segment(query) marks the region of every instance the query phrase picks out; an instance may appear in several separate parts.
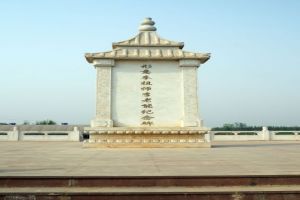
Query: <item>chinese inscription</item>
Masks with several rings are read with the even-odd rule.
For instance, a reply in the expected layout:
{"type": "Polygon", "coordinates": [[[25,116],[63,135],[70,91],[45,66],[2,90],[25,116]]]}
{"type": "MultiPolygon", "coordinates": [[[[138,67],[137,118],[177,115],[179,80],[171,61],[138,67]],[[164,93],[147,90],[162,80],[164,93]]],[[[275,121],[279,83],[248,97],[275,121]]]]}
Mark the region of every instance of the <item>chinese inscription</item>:
{"type": "Polygon", "coordinates": [[[141,90],[142,94],[141,107],[142,108],[141,113],[142,114],[141,119],[142,122],[141,123],[142,126],[151,126],[154,124],[153,123],[152,119],[154,118],[153,115],[153,109],[151,93],[152,88],[151,75],[151,70],[152,66],[150,65],[146,65],[146,64],[141,66],[141,75],[142,73],[141,82],[141,90]]]}

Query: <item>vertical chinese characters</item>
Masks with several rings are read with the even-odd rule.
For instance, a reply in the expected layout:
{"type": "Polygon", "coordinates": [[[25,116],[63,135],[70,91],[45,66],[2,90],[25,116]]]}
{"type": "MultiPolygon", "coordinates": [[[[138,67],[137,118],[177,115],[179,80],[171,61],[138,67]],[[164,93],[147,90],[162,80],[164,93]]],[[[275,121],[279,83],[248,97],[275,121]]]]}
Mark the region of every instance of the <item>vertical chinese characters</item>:
{"type": "Polygon", "coordinates": [[[141,125],[146,126],[151,126],[154,124],[153,123],[152,119],[154,118],[153,115],[153,109],[151,93],[152,92],[151,71],[152,66],[150,65],[146,65],[146,64],[141,66],[142,69],[141,74],[142,74],[141,81],[142,103],[141,106],[142,110],[141,111],[142,116],[141,117],[141,125]]]}

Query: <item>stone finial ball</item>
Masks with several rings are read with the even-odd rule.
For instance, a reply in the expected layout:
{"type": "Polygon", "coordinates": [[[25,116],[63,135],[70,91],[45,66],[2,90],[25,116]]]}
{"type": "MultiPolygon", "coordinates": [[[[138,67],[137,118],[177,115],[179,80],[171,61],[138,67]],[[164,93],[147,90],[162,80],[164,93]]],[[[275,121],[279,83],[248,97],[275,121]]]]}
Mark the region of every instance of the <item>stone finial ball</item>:
{"type": "Polygon", "coordinates": [[[153,18],[148,17],[150,18],[145,18],[141,24],[139,28],[139,31],[156,31],[156,27],[154,27],[155,22],[151,19],[153,18]]]}

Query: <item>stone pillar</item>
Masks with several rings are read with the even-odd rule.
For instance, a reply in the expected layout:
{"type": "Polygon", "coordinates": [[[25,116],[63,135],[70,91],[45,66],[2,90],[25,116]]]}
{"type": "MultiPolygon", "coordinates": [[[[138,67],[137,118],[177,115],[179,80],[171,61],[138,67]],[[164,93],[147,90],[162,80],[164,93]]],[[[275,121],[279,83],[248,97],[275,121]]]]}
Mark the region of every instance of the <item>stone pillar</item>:
{"type": "Polygon", "coordinates": [[[10,135],[9,133],[10,137],[9,135],[9,140],[14,141],[18,141],[19,139],[19,131],[17,126],[14,126],[13,129],[13,131],[12,131],[10,135]]]}
{"type": "Polygon", "coordinates": [[[111,127],[113,126],[113,122],[111,118],[111,74],[112,68],[114,65],[114,60],[112,59],[96,59],[93,63],[97,71],[97,82],[96,103],[96,116],[94,120],[92,120],[91,125],[93,127],[111,127]]]}
{"type": "Polygon", "coordinates": [[[197,85],[197,69],[200,65],[200,61],[198,60],[183,59],[179,61],[179,66],[181,67],[182,71],[182,90],[183,112],[183,118],[181,122],[181,126],[184,127],[197,127],[202,126],[201,120],[199,119],[198,106],[197,85]]]}
{"type": "Polygon", "coordinates": [[[271,132],[267,129],[269,128],[265,126],[263,127],[262,128],[263,140],[264,140],[268,141],[272,139],[271,136],[271,132]]]}
{"type": "Polygon", "coordinates": [[[72,141],[80,141],[81,139],[80,129],[79,131],[78,127],[75,126],[73,129],[73,131],[69,133],[69,140],[72,141]]]}
{"type": "Polygon", "coordinates": [[[205,134],[204,137],[204,141],[210,143],[213,139],[213,133],[211,131],[207,131],[209,132],[205,134]]]}

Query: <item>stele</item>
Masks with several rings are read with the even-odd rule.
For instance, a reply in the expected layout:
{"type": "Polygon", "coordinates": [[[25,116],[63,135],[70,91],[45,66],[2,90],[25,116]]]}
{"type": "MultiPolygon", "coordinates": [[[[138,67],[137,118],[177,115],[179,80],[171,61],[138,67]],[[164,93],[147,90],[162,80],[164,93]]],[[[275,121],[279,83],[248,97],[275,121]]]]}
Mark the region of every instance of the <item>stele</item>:
{"type": "Polygon", "coordinates": [[[89,134],[90,138],[84,142],[84,147],[210,147],[210,142],[204,138],[209,129],[203,127],[202,122],[199,116],[199,111],[197,90],[197,71],[200,65],[204,63],[210,58],[210,54],[206,53],[195,53],[183,51],[184,43],[164,39],[159,36],[156,31],[155,22],[150,18],[145,18],[139,28],[139,33],[133,38],[112,44],[112,51],[96,53],[87,53],[85,56],[87,61],[93,65],[97,72],[96,115],[91,122],[91,126],[85,129],[89,134]]]}

